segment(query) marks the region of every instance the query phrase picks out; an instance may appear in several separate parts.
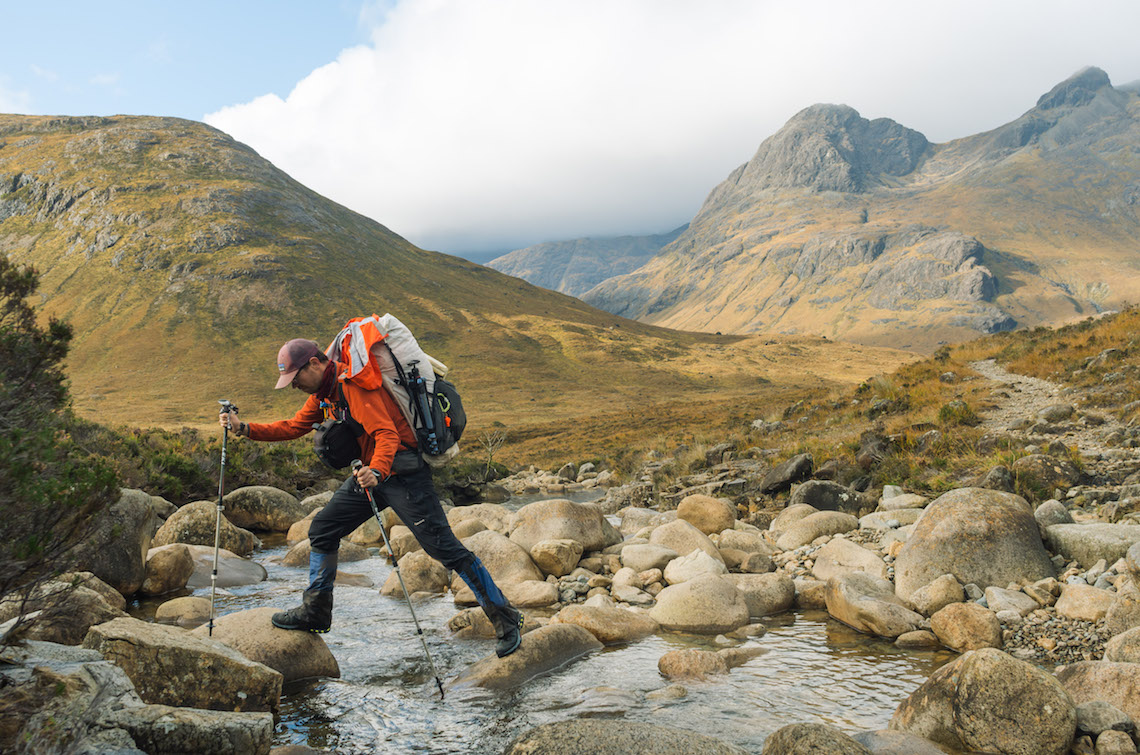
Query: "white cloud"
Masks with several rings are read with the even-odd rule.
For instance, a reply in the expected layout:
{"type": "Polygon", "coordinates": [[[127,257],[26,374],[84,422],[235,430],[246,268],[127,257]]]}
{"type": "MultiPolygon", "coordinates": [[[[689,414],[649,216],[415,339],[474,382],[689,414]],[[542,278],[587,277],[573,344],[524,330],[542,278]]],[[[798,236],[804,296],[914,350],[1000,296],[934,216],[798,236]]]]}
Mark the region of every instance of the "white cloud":
{"type": "Polygon", "coordinates": [[[100,73],[93,76],[89,79],[89,83],[96,86],[105,87],[114,87],[120,82],[120,75],[116,73],[100,73]]]}
{"type": "Polygon", "coordinates": [[[28,92],[21,90],[17,90],[9,87],[5,77],[0,76],[0,113],[10,113],[27,114],[31,113],[31,98],[28,92]]]}
{"type": "Polygon", "coordinates": [[[59,79],[59,75],[54,70],[46,69],[34,64],[30,64],[30,70],[39,78],[49,82],[55,82],[59,79]]]}
{"type": "Polygon", "coordinates": [[[918,4],[896,0],[861,3],[827,0],[793,4],[739,0],[696,3],[683,0],[405,0],[367,8],[361,19],[377,22],[369,44],[344,50],[335,61],[312,72],[284,98],[271,94],[208,115],[205,120],[251,146],[304,183],[429,248],[460,249],[503,247],[578,235],[662,231],[689,219],[709,190],[795,112],[815,102],[845,102],[869,117],[891,117],[940,141],[995,127],[1030,108],[1038,95],[1086,64],[1100,65],[1118,82],[1140,78],[1140,52],[1131,30],[1140,27],[1140,2],[1112,0],[1079,12],[1062,0],[997,3],[981,0],[918,4]]]}

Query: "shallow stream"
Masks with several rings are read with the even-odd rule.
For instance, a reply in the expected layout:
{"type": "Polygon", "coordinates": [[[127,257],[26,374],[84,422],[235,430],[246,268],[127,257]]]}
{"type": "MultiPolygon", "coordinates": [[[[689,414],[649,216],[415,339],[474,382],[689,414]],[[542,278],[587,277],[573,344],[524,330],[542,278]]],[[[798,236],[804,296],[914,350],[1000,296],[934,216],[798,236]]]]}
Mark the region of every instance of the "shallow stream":
{"type": "MultiPolygon", "coordinates": [[[[664,633],[630,645],[607,648],[508,692],[449,688],[442,703],[404,600],[377,594],[392,568],[377,557],[340,565],[342,571],[367,575],[376,588],[337,586],[332,631],[322,636],[339,662],[342,678],[287,684],[282,700],[275,745],[296,743],[340,753],[498,753],[514,736],[541,724],[583,717],[600,717],[657,723],[703,733],[759,753],[768,734],[791,722],[824,722],[847,732],[885,728],[899,702],[954,655],[943,651],[901,651],[889,642],[854,632],[821,612],[788,613],[766,619],[767,634],[748,643],[769,651],[710,681],[682,683],[686,694],[673,699],[647,695],[670,685],[657,671],[657,659],[669,650],[687,647],[718,648],[711,637],[664,633]]],[[[268,571],[268,581],[218,592],[218,614],[262,606],[292,607],[307,584],[307,570],[278,565],[287,548],[279,535],[254,556],[268,571]]],[[[452,640],[445,623],[457,610],[448,596],[416,601],[415,610],[444,683],[493,650],[493,640],[452,640]]],[[[136,605],[132,613],[144,619],[162,601],[136,605]]],[[[193,594],[209,598],[208,587],[193,594]]],[[[526,501],[511,500],[512,509],[526,501]]]]}

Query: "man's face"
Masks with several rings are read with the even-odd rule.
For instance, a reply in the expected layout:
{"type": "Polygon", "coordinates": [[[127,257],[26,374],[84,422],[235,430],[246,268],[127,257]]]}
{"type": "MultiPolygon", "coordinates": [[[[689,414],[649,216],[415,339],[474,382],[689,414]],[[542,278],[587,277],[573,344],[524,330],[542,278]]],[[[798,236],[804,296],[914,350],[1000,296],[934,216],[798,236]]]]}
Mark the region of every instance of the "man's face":
{"type": "Polygon", "coordinates": [[[310,394],[315,394],[321,385],[324,371],[324,365],[320,363],[316,357],[312,357],[306,366],[296,373],[291,384],[292,387],[310,394]]]}

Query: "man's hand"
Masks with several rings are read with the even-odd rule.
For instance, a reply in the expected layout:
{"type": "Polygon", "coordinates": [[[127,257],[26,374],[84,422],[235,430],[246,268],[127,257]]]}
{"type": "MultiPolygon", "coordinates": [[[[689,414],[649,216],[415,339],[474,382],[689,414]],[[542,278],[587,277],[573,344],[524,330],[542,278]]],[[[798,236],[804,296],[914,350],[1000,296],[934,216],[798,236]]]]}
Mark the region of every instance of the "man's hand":
{"type": "Polygon", "coordinates": [[[237,412],[234,410],[220,412],[219,417],[219,423],[221,427],[228,428],[237,435],[243,435],[244,423],[239,420],[237,412]]]}
{"type": "Polygon", "coordinates": [[[358,484],[365,489],[374,487],[378,484],[378,480],[375,474],[371,468],[365,466],[355,471],[354,475],[358,484]]]}

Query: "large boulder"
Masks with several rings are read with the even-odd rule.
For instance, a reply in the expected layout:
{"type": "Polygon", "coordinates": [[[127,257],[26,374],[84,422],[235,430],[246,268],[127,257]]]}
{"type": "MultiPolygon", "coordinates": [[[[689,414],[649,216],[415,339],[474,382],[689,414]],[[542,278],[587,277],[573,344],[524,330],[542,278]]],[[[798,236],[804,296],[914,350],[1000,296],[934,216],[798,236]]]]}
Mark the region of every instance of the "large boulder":
{"type": "Polygon", "coordinates": [[[671,561],[664,569],[663,574],[666,584],[673,585],[688,581],[702,575],[720,575],[729,573],[724,561],[715,558],[700,550],[695,550],[687,556],[682,556],[671,561]]]}
{"type": "Polygon", "coordinates": [[[932,615],[950,604],[964,602],[966,595],[963,587],[952,574],[945,574],[911,593],[910,602],[919,613],[928,616],[932,615]]]}
{"type": "MultiPolygon", "coordinates": [[[[258,583],[267,580],[267,571],[262,565],[225,549],[219,549],[217,554],[218,560],[217,588],[225,588],[258,583]]],[[[214,563],[215,551],[212,546],[188,545],[188,549],[194,562],[194,571],[185,586],[190,589],[197,589],[210,586],[214,563]]],[[[178,548],[178,543],[151,549],[148,558],[161,548],[178,548]]]]}
{"type": "Polygon", "coordinates": [[[123,488],[117,501],[98,515],[75,550],[74,560],[78,567],[89,571],[124,595],[131,595],[138,591],[146,577],[145,566],[147,553],[160,521],[155,511],[151,496],[143,491],[123,488]]]}
{"type": "Polygon", "coordinates": [[[1126,556],[1130,547],[1140,542],[1140,525],[1095,523],[1083,524],[1057,524],[1045,528],[1045,537],[1050,549],[1070,560],[1078,561],[1084,569],[1088,569],[1103,558],[1109,565],[1126,556]]]}
{"type": "Polygon", "coordinates": [[[247,486],[232,491],[223,498],[226,518],[236,526],[251,530],[279,532],[287,532],[294,523],[306,517],[310,510],[301,505],[296,497],[282,490],[268,486],[247,486]]]}
{"type": "Polygon", "coordinates": [[[181,544],[173,544],[157,548],[153,548],[148,551],[146,563],[146,577],[140,588],[142,594],[150,596],[161,595],[184,588],[194,572],[195,563],[188,546],[181,544]]]}
{"type": "MultiPolygon", "coordinates": [[[[308,568],[310,563],[311,547],[311,541],[307,539],[292,546],[281,558],[281,564],[285,566],[303,568],[308,568]]],[[[371,558],[372,554],[364,547],[342,539],[338,549],[338,562],[343,563],[357,562],[371,558]]]]}
{"type": "Polygon", "coordinates": [[[472,665],[452,682],[451,687],[462,687],[473,686],[493,689],[508,689],[516,687],[543,673],[563,666],[571,661],[602,648],[602,644],[589,631],[577,625],[560,623],[545,626],[523,635],[520,647],[513,653],[503,658],[490,656],[472,665]]]}
{"type": "Polygon", "coordinates": [[[872,751],[851,737],[828,725],[816,723],[799,723],[787,725],[774,732],[766,739],[761,755],[873,755],[872,751]]]}
{"type": "Polygon", "coordinates": [[[647,614],[615,607],[602,607],[578,605],[568,605],[552,618],[551,623],[575,624],[584,628],[605,645],[635,641],[655,633],[658,629],[658,623],[647,614]]]}
{"type": "Polygon", "coordinates": [[[735,586],[744,599],[751,617],[761,617],[784,612],[792,607],[796,594],[796,586],[794,580],[784,572],[758,574],[729,574],[721,577],[735,586]]]}
{"type": "Polygon", "coordinates": [[[1056,680],[1034,665],[1017,660],[997,649],[982,649],[969,652],[939,669],[897,708],[890,723],[890,729],[907,731],[957,750],[1020,755],[1063,755],[1068,752],[1076,729],[1075,702],[1056,680]]]}
{"type": "Polygon", "coordinates": [[[421,550],[408,553],[398,560],[400,575],[394,570],[390,572],[381,590],[381,595],[403,598],[403,591],[400,585],[399,576],[402,575],[404,583],[409,595],[418,592],[442,594],[447,591],[450,581],[449,571],[440,563],[421,550]]]}
{"type": "Polygon", "coordinates": [[[670,680],[703,680],[709,676],[728,673],[729,667],[726,659],[714,651],[692,648],[668,651],[658,661],[658,669],[661,675],[670,680]]]}
{"type": "Polygon", "coordinates": [[[807,504],[795,504],[787,507],[775,516],[769,524],[768,530],[778,539],[778,536],[784,533],[790,526],[812,514],[818,513],[819,510],[807,504]]]}
{"type": "Polygon", "coordinates": [[[1049,496],[1056,487],[1068,488],[1078,483],[1081,475],[1072,463],[1065,459],[1044,454],[1031,454],[1015,461],[1011,466],[1011,472],[1025,485],[1047,491],[1049,496]]]}
{"type": "Polygon", "coordinates": [[[1127,662],[1083,661],[1058,668],[1054,675],[1068,693],[1076,705],[1097,701],[1106,702],[1118,708],[1136,721],[1140,721],[1140,664],[1127,662]]]}
{"type": "Polygon", "coordinates": [[[758,553],[769,557],[776,554],[775,548],[766,540],[760,531],[749,531],[730,529],[720,533],[717,543],[719,548],[735,550],[751,554],[758,553]]]}
{"type": "Polygon", "coordinates": [[[1065,584],[1055,606],[1057,613],[1064,618],[1095,622],[1104,619],[1117,594],[1093,586],[1076,584],[1065,584]]]}
{"type": "Polygon", "coordinates": [[[621,550],[620,559],[623,566],[629,568],[638,573],[654,569],[663,569],[673,560],[677,558],[679,554],[674,550],[663,545],[647,544],[636,544],[626,546],[621,550]]]}
{"type": "Polygon", "coordinates": [[[1133,582],[1129,581],[1119,585],[1114,599],[1105,617],[1105,630],[1110,635],[1116,635],[1135,627],[1140,626],[1140,588],[1133,582]]]}
{"type": "Polygon", "coordinates": [[[621,542],[623,538],[620,532],[609,523],[599,508],[590,504],[574,503],[563,498],[532,503],[522,507],[512,516],[510,539],[528,551],[537,543],[546,540],[569,539],[581,543],[585,551],[597,551],[621,542]]]}
{"type": "Polygon", "coordinates": [[[1133,663],[1140,664],[1140,627],[1135,627],[1115,636],[1105,644],[1104,660],[1110,662],[1133,663]]]}
{"type": "Polygon", "coordinates": [[[736,509],[734,504],[730,501],[701,494],[693,494],[682,499],[677,508],[677,515],[679,519],[689,522],[706,535],[714,534],[733,527],[736,517],[736,509]]]}
{"type": "Polygon", "coordinates": [[[857,492],[838,483],[826,480],[808,480],[794,488],[789,498],[788,505],[807,504],[819,511],[839,511],[857,516],[863,503],[857,492]]]}
{"type": "Polygon", "coordinates": [[[81,643],[90,627],[113,619],[128,616],[123,610],[110,604],[99,592],[81,584],[76,579],[66,582],[59,580],[46,580],[35,587],[23,602],[19,594],[11,594],[0,602],[0,624],[4,624],[22,614],[25,618],[22,626],[13,637],[17,636],[22,640],[38,640],[76,646],[81,643]]]}
{"type": "Polygon", "coordinates": [[[695,752],[704,755],[746,755],[747,751],[711,737],[657,723],[647,723],[624,720],[617,721],[580,719],[572,719],[542,725],[518,736],[503,750],[503,755],[639,755],[690,755],[695,752]]]}
{"type": "Polygon", "coordinates": [[[677,511],[661,512],[646,508],[629,506],[621,509],[618,513],[621,522],[619,530],[625,536],[633,535],[647,527],[656,527],[677,519],[677,511]]]}
{"type": "Polygon", "coordinates": [[[583,547],[580,542],[568,539],[539,541],[530,550],[530,554],[534,562],[544,573],[558,577],[568,575],[575,567],[583,554],[583,547]]]}
{"type": "Polygon", "coordinates": [[[933,614],[930,621],[931,630],[943,645],[958,652],[963,652],[985,648],[1001,648],[1003,644],[1003,637],[1001,624],[994,612],[976,603],[970,602],[950,604],[933,614]]]}
{"type": "MultiPolygon", "coordinates": [[[[508,584],[529,581],[544,581],[544,576],[531,559],[527,550],[493,529],[488,529],[479,532],[464,540],[463,544],[477,556],[488,570],[501,590],[508,584]]],[[[457,603],[470,604],[475,602],[474,595],[457,573],[452,578],[451,587],[457,603]]]]}
{"type": "Polygon", "coordinates": [[[189,596],[185,596],[166,601],[159,605],[155,612],[154,618],[156,623],[171,624],[192,628],[208,622],[210,617],[211,605],[209,600],[205,598],[189,596]]]}
{"type": "Polygon", "coordinates": [[[831,577],[852,572],[863,572],[882,579],[888,579],[887,565],[881,556],[845,538],[834,538],[815,553],[812,571],[817,580],[828,581],[831,577]]]}
{"type": "Polygon", "coordinates": [[[149,703],[230,711],[277,711],[283,679],[279,672],[249,659],[218,641],[197,637],[181,629],[130,618],[119,618],[90,628],[82,646],[96,650],[127,673],[142,699],[149,703]]]}
{"type": "Polygon", "coordinates": [[[828,612],[832,617],[859,631],[893,639],[904,633],[917,630],[923,621],[923,617],[914,612],[895,596],[894,590],[889,582],[861,572],[854,572],[831,578],[827,583],[825,598],[828,612]]]}
{"type": "Polygon", "coordinates": [[[817,538],[823,536],[829,536],[849,532],[858,528],[858,520],[852,515],[836,511],[821,511],[816,513],[812,513],[787,527],[777,541],[777,547],[783,550],[791,550],[809,544],[817,538]]]}
{"type": "Polygon", "coordinates": [[[778,493],[789,489],[793,483],[806,479],[811,476],[813,465],[813,455],[804,453],[797,455],[779,464],[769,471],[761,481],[760,492],[767,494],[778,493]]]}
{"type": "Polygon", "coordinates": [[[649,539],[651,545],[658,545],[672,550],[682,556],[687,555],[698,549],[720,561],[724,560],[717,547],[710,538],[690,523],[679,519],[657,527],[652,532],[649,539]]]}
{"type": "Polygon", "coordinates": [[[262,607],[232,613],[216,618],[211,636],[207,626],[203,625],[191,631],[193,635],[204,638],[211,637],[235,650],[246,658],[278,671],[286,682],[319,677],[340,678],[340,670],[335,658],[319,634],[279,629],[271,624],[271,616],[280,609],[271,607],[262,607]]]}
{"type": "Polygon", "coordinates": [[[273,716],[269,713],[215,711],[163,705],[145,705],[138,707],[125,707],[115,710],[104,717],[100,723],[105,726],[117,726],[128,733],[137,747],[148,753],[247,753],[251,755],[270,755],[273,736],[273,716]]]}
{"type": "Polygon", "coordinates": [[[748,623],[749,609],[742,594],[729,582],[719,576],[704,575],[683,583],[666,587],[658,594],[656,603],[650,611],[650,616],[665,629],[700,634],[717,634],[734,630],[748,623]]]}
{"type": "MultiPolygon", "coordinates": [[[[215,533],[217,526],[217,504],[210,501],[199,501],[183,506],[160,527],[149,545],[156,547],[176,543],[207,546],[213,546],[215,542],[215,533]]],[[[240,556],[246,556],[261,545],[260,541],[252,532],[235,526],[223,514],[220,521],[220,546],[240,556]]]]}
{"type": "Polygon", "coordinates": [[[483,523],[486,528],[505,535],[509,532],[513,513],[502,504],[488,504],[484,503],[454,507],[447,512],[448,523],[453,527],[469,519],[475,519],[483,523]]]}
{"type": "Polygon", "coordinates": [[[907,732],[886,729],[875,731],[867,731],[854,734],[852,738],[869,749],[876,755],[946,755],[946,749],[929,740],[907,732]]]}
{"type": "Polygon", "coordinates": [[[895,567],[896,592],[902,599],[909,600],[914,591],[944,574],[951,574],[962,584],[974,583],[983,588],[992,585],[1004,587],[1012,582],[1033,581],[1054,575],[1053,565],[1042,544],[1039,530],[1031,508],[1023,498],[1009,493],[979,488],[964,488],[950,491],[929,504],[896,558],[895,567]]]}

